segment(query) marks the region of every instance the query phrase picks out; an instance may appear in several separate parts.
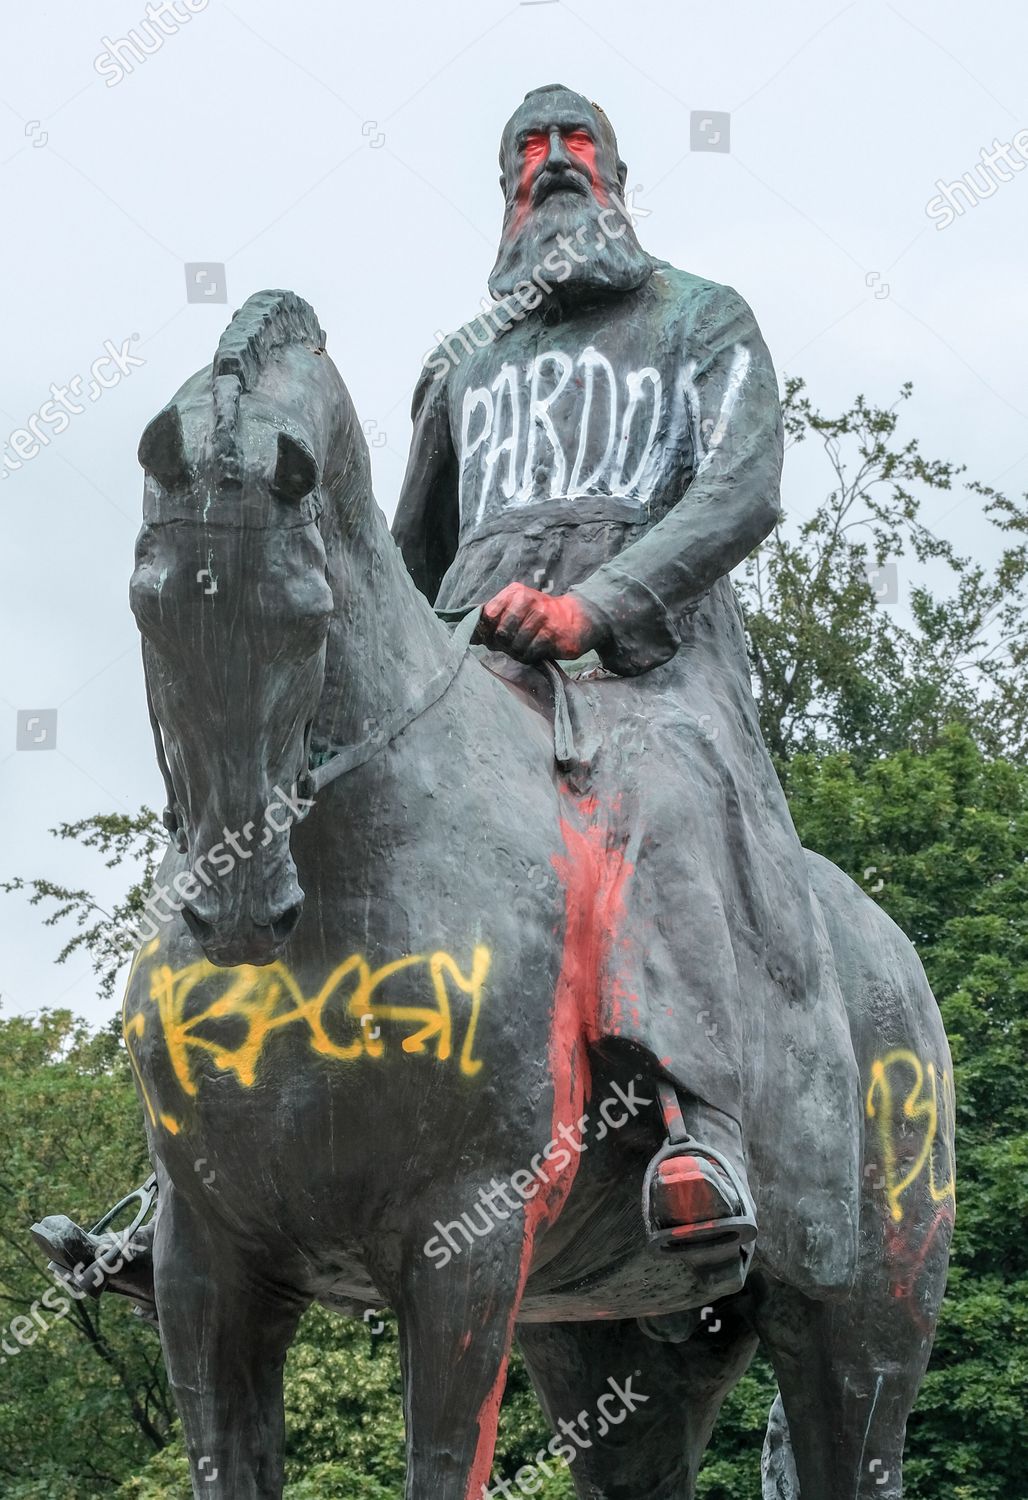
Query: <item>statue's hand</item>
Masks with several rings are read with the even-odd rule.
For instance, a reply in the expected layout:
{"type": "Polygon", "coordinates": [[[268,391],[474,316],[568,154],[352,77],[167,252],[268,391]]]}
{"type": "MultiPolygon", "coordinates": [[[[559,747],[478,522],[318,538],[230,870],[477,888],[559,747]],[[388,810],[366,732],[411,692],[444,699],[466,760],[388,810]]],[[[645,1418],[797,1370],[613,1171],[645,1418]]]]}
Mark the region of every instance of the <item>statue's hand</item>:
{"type": "Polygon", "coordinates": [[[572,594],[550,595],[519,583],[511,583],[483,607],[476,639],[489,646],[529,663],[545,659],[573,660],[601,644],[608,634],[607,626],[582,599],[572,594]]]}

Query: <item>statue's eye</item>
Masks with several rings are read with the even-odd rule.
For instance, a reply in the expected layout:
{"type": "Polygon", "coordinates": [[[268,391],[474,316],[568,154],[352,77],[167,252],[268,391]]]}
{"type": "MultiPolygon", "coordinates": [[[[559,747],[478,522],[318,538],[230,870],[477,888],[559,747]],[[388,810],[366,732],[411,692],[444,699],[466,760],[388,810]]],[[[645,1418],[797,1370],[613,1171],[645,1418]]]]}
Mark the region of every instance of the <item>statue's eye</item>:
{"type": "Polygon", "coordinates": [[[584,130],[576,130],[569,133],[565,136],[566,143],[574,152],[587,152],[593,147],[592,137],[584,130]]]}
{"type": "Polygon", "coordinates": [[[524,159],[526,167],[533,167],[542,162],[549,153],[549,136],[542,132],[532,132],[526,137],[523,148],[524,159]]]}

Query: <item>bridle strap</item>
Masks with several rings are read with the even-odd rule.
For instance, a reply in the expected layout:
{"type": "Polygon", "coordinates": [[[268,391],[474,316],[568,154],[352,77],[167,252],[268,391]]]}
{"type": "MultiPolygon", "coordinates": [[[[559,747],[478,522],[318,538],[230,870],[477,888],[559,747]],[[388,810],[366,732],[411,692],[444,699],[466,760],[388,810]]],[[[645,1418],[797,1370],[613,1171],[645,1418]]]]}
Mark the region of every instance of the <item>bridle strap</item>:
{"type": "MultiPolygon", "coordinates": [[[[543,659],[534,664],[549,681],[553,699],[553,724],[554,758],[560,769],[571,776],[584,768],[576,743],[574,728],[568,697],[569,676],[556,660],[543,659]]],[[[466,631],[468,642],[475,634],[483,606],[475,606],[468,610],[435,610],[436,615],[448,623],[458,622],[454,635],[455,639],[466,631]]]]}
{"type": "Polygon", "coordinates": [[[455,679],[465,658],[478,625],[481,609],[476,607],[459,617],[459,622],[451,637],[451,660],[432,677],[418,696],[359,743],[334,749],[318,765],[310,767],[309,782],[315,796],[333,781],[365,764],[395,739],[444,695],[455,679]]]}
{"type": "Polygon", "coordinates": [[[176,794],[166,754],[161,726],[155,710],[146,659],[146,644],[144,639],[141,643],[142,661],[147,707],[154,741],[157,763],[164,782],[166,797],[166,805],[163,817],[164,826],[174,838],[180,827],[176,806],[176,794]]]}

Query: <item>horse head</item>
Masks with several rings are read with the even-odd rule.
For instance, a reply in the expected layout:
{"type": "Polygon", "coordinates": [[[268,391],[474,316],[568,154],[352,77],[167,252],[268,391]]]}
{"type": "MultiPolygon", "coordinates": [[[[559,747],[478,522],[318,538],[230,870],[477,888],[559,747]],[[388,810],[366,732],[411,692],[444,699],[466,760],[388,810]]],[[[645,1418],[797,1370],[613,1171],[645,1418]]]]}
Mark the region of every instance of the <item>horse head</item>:
{"type": "Polygon", "coordinates": [[[130,590],[131,605],[142,636],[144,668],[158,754],[168,791],[167,824],[193,878],[175,886],[184,899],[183,917],[210,962],[223,966],[272,963],[299,921],[304,898],[290,846],[290,828],[305,809],[312,732],[325,681],[326,645],[335,604],[319,522],[327,492],[341,483],[332,455],[345,446],[351,472],[353,408],[335,368],[324,355],[324,335],[311,308],[291,293],[266,293],[248,299],[222,338],[212,365],[192,378],[145,429],[138,455],[145,471],[144,518],[130,590]]]}

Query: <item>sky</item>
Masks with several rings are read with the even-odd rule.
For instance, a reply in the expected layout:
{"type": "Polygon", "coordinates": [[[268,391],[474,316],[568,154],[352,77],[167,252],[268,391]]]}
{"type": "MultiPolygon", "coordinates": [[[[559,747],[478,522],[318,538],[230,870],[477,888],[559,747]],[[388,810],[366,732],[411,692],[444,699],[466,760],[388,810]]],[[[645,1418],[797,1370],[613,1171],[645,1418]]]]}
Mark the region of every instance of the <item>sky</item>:
{"type": "MultiPolygon", "coordinates": [[[[479,310],[502,216],[496,151],[503,123],[530,88],[561,81],[602,104],[617,130],[643,245],[681,268],[736,287],[753,307],[781,377],[800,374],[823,409],[842,410],[858,391],[885,405],[907,379],[915,384],[903,426],[933,456],[961,461],[976,478],[1018,495],[1028,489],[1028,393],[1021,339],[1028,324],[1028,179],[1015,139],[1028,129],[1028,7],[1010,0],[970,7],[965,0],[721,0],[522,0],[380,0],[370,7],[301,0],[121,0],[4,6],[0,30],[0,261],[6,295],[0,397],[0,877],[44,875],[114,900],[126,881],[91,854],[47,835],[58,822],[162,803],[127,592],[143,484],[135,456],[139,433],[188,375],[207,364],[234,309],[261,288],[291,288],[314,305],[369,438],[378,502],[392,516],[406,459],[411,391],[436,340],[479,310]]],[[[62,935],[19,895],[0,895],[0,997],[7,1013],[63,1005],[99,1024],[110,1015],[85,956],[55,966],[62,935]]],[[[975,556],[996,553],[977,499],[958,490],[931,498],[924,519],[975,556]]],[[[803,450],[787,459],[783,504],[793,517],[811,512],[825,471],[803,450]]],[[[901,570],[899,609],[912,578],[901,570]]]]}

